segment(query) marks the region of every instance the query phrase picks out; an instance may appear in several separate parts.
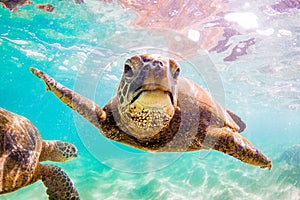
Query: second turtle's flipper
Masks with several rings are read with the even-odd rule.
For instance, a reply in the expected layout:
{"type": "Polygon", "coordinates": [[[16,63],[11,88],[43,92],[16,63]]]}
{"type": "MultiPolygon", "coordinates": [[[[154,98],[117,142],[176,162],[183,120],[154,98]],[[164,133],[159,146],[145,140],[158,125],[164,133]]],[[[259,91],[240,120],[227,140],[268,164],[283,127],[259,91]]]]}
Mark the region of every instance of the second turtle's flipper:
{"type": "Polygon", "coordinates": [[[78,193],[72,181],[64,171],[60,168],[56,166],[40,164],[38,168],[37,175],[37,179],[40,179],[47,188],[46,192],[49,196],[49,200],[79,200],[80,198],[78,193]]]}
{"type": "Polygon", "coordinates": [[[82,96],[68,88],[64,86],[56,81],[51,77],[42,71],[35,68],[30,68],[30,71],[45,82],[47,86],[46,90],[51,90],[62,102],[77,112],[84,117],[94,125],[95,125],[98,129],[100,125],[99,122],[106,119],[106,115],[105,111],[92,101],[82,96]]]}
{"type": "Polygon", "coordinates": [[[219,151],[234,157],[248,164],[259,166],[262,168],[269,168],[271,171],[272,165],[271,160],[267,157],[244,137],[228,128],[214,128],[210,127],[212,128],[208,128],[206,137],[202,145],[205,148],[211,148],[215,150],[219,151]]]}

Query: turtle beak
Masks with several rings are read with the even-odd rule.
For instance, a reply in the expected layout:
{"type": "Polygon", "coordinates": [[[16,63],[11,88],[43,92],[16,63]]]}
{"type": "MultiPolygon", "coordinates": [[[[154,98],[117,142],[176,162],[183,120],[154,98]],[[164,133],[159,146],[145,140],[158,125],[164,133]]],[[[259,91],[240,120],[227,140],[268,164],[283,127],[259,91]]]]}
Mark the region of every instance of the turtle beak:
{"type": "Polygon", "coordinates": [[[168,93],[169,96],[173,105],[174,106],[175,106],[176,85],[176,84],[170,72],[169,67],[168,67],[161,61],[160,61],[155,60],[149,63],[148,63],[142,67],[139,73],[139,74],[135,80],[132,80],[129,90],[130,97],[129,102],[133,102],[145,91],[149,91],[160,90],[164,92],[168,93]]]}
{"type": "Polygon", "coordinates": [[[159,85],[146,85],[141,88],[140,88],[136,91],[135,92],[131,101],[130,100],[130,104],[131,104],[137,100],[141,95],[143,92],[150,91],[154,91],[159,90],[165,92],[163,93],[167,93],[173,106],[174,106],[174,101],[175,103],[174,97],[172,93],[172,92],[165,88],[163,88],[159,85]]]}

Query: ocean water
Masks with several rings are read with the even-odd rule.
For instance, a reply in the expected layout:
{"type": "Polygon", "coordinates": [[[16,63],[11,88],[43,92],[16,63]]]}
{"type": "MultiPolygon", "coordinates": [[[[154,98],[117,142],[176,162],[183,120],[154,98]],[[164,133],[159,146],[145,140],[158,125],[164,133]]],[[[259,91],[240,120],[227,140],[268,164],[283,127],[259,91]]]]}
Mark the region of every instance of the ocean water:
{"type": "MultiPolygon", "coordinates": [[[[22,6],[15,12],[0,8],[0,106],[30,119],[38,128],[43,138],[73,142],[79,150],[79,158],[63,163],[51,163],[63,168],[73,181],[82,199],[212,199],[216,200],[239,199],[300,199],[300,42],[299,1],[281,1],[265,0],[260,2],[254,1],[212,1],[208,3],[197,1],[107,1],[87,0],[80,5],[70,1],[50,0],[46,1],[56,7],[52,13],[36,9],[34,5],[22,6]],[[120,79],[125,59],[137,53],[157,53],[175,57],[181,65],[182,75],[194,81],[208,90],[222,105],[238,114],[247,123],[247,128],[242,134],[274,161],[272,171],[248,165],[219,152],[203,150],[198,152],[186,153],[151,154],[118,144],[104,138],[99,131],[47,91],[43,82],[30,73],[29,67],[36,67],[46,72],[64,85],[93,100],[102,107],[116,92],[116,88],[120,79]]],[[[1,195],[0,200],[27,199],[47,199],[44,184],[40,181],[9,194],[1,195]]],[[[35,4],[45,2],[36,0],[35,4]]]]}

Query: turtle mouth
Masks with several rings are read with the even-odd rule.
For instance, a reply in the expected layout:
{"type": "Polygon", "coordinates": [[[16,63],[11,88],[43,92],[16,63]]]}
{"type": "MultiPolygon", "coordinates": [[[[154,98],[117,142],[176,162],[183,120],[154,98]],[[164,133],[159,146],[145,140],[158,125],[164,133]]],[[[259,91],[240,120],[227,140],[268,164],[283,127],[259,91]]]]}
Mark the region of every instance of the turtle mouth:
{"type": "Polygon", "coordinates": [[[162,90],[160,89],[150,90],[144,89],[146,90],[140,90],[133,98],[130,103],[131,104],[132,104],[141,97],[142,94],[147,93],[154,93],[155,96],[155,93],[159,92],[167,95],[168,96],[170,100],[172,105],[174,105],[174,101],[172,93],[168,91],[162,90]]]}
{"type": "Polygon", "coordinates": [[[146,138],[151,137],[156,134],[162,130],[162,128],[167,127],[171,120],[175,112],[174,99],[172,98],[176,96],[171,92],[160,86],[155,85],[151,85],[151,87],[141,87],[133,92],[129,105],[122,107],[123,109],[120,113],[124,118],[124,123],[128,132],[132,133],[135,137],[140,138],[146,138]]]}

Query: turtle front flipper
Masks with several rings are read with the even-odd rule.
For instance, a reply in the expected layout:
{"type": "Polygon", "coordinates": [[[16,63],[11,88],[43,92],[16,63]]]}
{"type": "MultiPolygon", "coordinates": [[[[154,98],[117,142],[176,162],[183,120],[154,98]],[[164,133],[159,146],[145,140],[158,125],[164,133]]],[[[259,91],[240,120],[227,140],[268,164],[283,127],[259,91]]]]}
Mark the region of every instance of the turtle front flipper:
{"type": "Polygon", "coordinates": [[[40,162],[49,160],[50,161],[59,162],[63,162],[77,157],[78,156],[78,152],[76,147],[72,144],[71,143],[63,142],[56,140],[43,140],[42,144],[42,148],[41,153],[39,158],[40,162]]]}
{"type": "Polygon", "coordinates": [[[42,71],[35,68],[30,68],[30,71],[45,82],[47,86],[46,90],[51,90],[62,102],[77,112],[84,117],[89,121],[95,126],[100,129],[99,125],[100,126],[99,122],[106,119],[106,115],[105,111],[92,101],[82,96],[68,88],[64,86],[56,81],[51,77],[42,71]]]}
{"type": "Polygon", "coordinates": [[[64,171],[60,168],[56,166],[48,165],[41,165],[41,163],[38,167],[37,172],[37,178],[41,180],[47,189],[46,193],[49,195],[49,200],[79,200],[80,198],[78,193],[72,181],[64,171]]]}
{"type": "Polygon", "coordinates": [[[207,134],[203,143],[203,147],[211,148],[215,150],[219,151],[234,157],[242,161],[242,162],[261,167],[262,168],[269,168],[271,171],[272,165],[271,160],[246,139],[239,134],[233,131],[227,127],[219,128],[209,127],[207,130],[207,134]]]}

